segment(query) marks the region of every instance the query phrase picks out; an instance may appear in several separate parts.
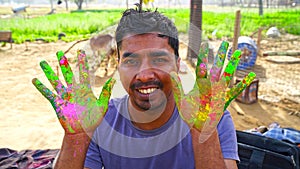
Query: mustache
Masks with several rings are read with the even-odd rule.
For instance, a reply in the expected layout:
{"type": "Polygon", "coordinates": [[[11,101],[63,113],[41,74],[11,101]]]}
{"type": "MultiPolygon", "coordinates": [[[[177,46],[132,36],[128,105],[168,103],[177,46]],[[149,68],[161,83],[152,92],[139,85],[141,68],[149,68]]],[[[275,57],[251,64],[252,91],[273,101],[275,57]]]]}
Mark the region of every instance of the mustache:
{"type": "Polygon", "coordinates": [[[140,88],[145,86],[154,85],[160,87],[158,88],[163,88],[163,83],[162,85],[161,81],[157,80],[153,81],[143,82],[138,81],[134,83],[131,84],[130,87],[132,89],[140,88]]]}

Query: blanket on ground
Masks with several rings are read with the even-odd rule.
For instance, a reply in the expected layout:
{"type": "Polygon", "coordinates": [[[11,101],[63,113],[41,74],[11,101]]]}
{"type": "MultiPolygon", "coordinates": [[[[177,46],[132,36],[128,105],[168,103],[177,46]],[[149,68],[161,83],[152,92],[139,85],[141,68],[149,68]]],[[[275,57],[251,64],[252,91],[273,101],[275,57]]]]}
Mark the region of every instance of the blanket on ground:
{"type": "Polygon", "coordinates": [[[52,164],[56,156],[59,151],[59,149],[55,149],[37,150],[27,150],[17,151],[6,148],[0,148],[0,168],[11,169],[50,169],[52,168],[52,164]]]}

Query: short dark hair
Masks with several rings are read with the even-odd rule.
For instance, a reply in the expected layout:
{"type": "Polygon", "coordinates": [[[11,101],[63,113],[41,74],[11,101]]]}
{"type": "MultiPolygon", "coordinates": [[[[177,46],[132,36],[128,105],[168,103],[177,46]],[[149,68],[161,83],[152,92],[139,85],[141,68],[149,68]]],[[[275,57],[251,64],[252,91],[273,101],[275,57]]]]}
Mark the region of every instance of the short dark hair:
{"type": "Polygon", "coordinates": [[[126,35],[133,34],[135,35],[149,33],[154,32],[158,32],[158,36],[161,37],[168,37],[168,44],[173,48],[176,59],[179,57],[179,51],[178,53],[179,47],[178,33],[177,29],[172,21],[168,18],[157,11],[148,11],[133,9],[128,9],[124,11],[121,19],[116,30],[115,39],[116,37],[117,46],[118,58],[120,58],[120,50],[122,42],[122,40],[126,35]]]}

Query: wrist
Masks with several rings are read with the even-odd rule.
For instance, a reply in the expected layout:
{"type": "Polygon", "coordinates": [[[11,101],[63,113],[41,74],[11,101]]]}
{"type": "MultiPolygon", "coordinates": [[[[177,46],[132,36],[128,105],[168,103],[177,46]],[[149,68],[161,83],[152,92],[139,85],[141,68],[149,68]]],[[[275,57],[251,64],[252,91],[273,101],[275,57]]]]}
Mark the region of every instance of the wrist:
{"type": "Polygon", "coordinates": [[[92,137],[93,133],[88,133],[82,132],[84,133],[76,133],[72,134],[68,133],[65,133],[64,138],[64,142],[65,142],[71,145],[75,146],[80,144],[81,145],[85,144],[83,145],[89,144],[92,137]]]}
{"type": "Polygon", "coordinates": [[[57,162],[54,168],[58,169],[62,168],[66,168],[81,169],[83,168],[86,155],[91,139],[90,134],[84,133],[77,133],[75,134],[65,133],[63,140],[63,142],[57,162]]]}

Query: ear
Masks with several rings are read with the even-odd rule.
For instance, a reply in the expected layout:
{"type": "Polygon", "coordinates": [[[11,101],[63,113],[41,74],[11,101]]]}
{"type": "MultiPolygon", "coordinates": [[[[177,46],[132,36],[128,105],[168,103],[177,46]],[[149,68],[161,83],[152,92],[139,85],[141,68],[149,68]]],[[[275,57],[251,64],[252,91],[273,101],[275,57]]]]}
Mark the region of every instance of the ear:
{"type": "Polygon", "coordinates": [[[180,64],[181,58],[179,56],[176,62],[177,70],[176,72],[179,73],[180,68],[180,64]]]}

